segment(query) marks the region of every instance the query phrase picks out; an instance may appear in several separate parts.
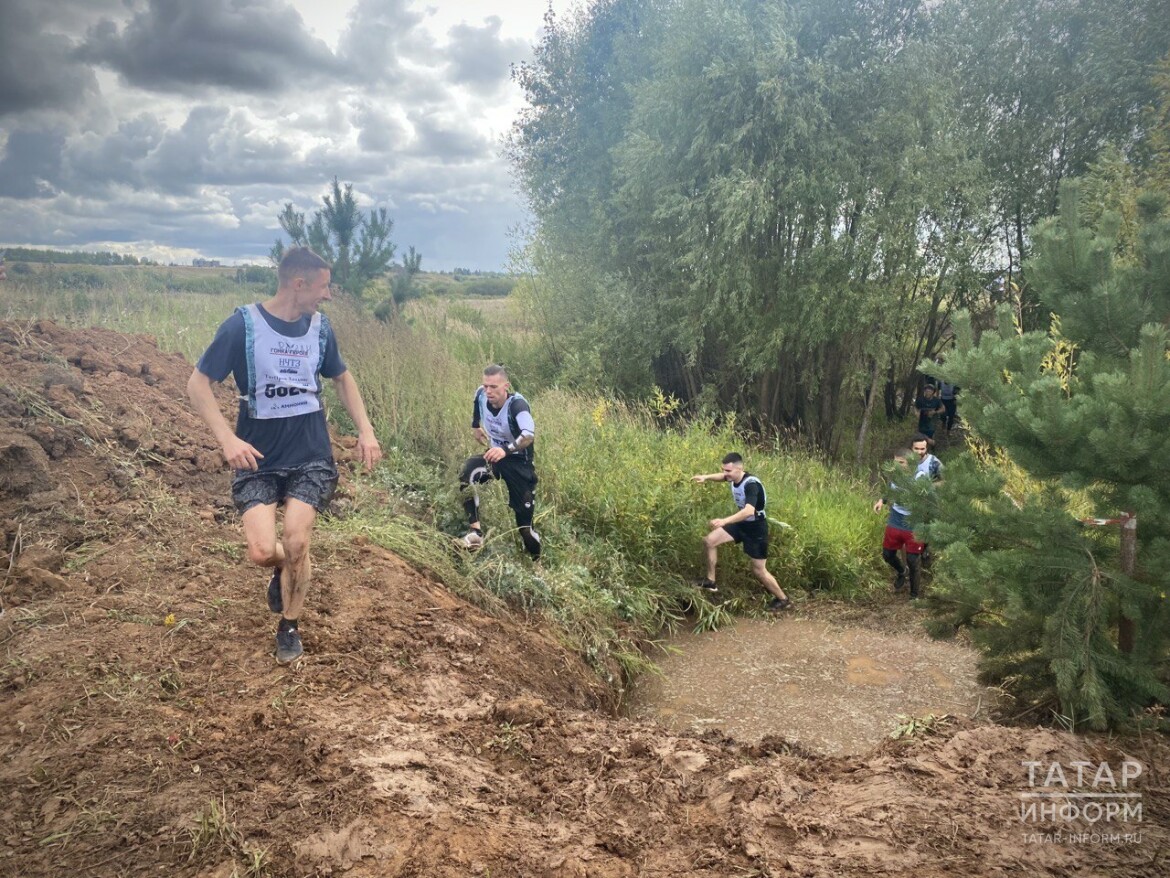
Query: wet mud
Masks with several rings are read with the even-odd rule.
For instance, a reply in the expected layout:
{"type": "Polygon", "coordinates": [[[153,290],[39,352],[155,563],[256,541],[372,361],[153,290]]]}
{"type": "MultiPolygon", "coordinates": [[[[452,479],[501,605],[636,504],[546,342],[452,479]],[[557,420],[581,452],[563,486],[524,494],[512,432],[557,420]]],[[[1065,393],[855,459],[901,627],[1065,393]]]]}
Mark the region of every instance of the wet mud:
{"type": "Polygon", "coordinates": [[[864,754],[891,736],[909,718],[943,715],[973,719],[986,714],[994,695],[976,682],[976,654],[965,646],[928,640],[923,634],[890,633],[786,616],[776,620],[741,620],[732,627],[698,634],[684,632],[671,640],[665,653],[655,659],[662,673],[644,676],[633,690],[626,712],[637,719],[654,719],[677,731],[701,732],[713,728],[747,741],[778,735],[824,755],[864,754]]]}

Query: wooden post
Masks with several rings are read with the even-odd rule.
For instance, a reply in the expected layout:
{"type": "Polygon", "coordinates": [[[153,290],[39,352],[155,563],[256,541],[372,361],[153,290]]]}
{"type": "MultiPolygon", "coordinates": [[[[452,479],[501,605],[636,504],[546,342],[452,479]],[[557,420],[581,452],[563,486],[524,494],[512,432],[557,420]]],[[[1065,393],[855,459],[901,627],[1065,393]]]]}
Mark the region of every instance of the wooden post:
{"type": "MultiPolygon", "coordinates": [[[[1136,514],[1127,512],[1122,514],[1120,524],[1120,562],[1121,572],[1128,577],[1133,578],[1136,568],[1136,538],[1137,518],[1136,514]]],[[[1122,613],[1119,617],[1118,626],[1118,643],[1120,651],[1128,656],[1134,650],[1135,633],[1134,622],[1122,613]]]]}

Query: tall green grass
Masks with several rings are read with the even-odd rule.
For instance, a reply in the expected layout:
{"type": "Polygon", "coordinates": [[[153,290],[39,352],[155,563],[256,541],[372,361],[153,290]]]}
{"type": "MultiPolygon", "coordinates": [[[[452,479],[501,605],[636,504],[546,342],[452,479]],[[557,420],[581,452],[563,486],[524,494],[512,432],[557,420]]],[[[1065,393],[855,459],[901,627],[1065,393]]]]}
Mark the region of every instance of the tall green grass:
{"type": "MultiPolygon", "coordinates": [[[[744,454],[746,467],[765,484],[772,545],[770,567],[784,587],[827,589],[851,596],[863,589],[881,531],[869,513],[868,488],[804,453],[749,448],[731,425],[702,420],[679,427],[664,427],[662,405],[625,405],[600,396],[594,398],[554,391],[541,396],[538,429],[542,477],[560,512],[568,514],[577,525],[622,547],[633,564],[662,576],[686,577],[700,574],[701,538],[708,532],[707,521],[734,512],[729,487],[723,483],[693,483],[693,474],[719,472],[723,456],[731,450],[744,454]]],[[[762,594],[739,550],[727,547],[720,556],[724,582],[762,594]]]]}
{"type": "MultiPolygon", "coordinates": [[[[43,270],[27,275],[10,276],[0,289],[0,320],[48,319],[67,326],[99,326],[121,332],[153,336],[162,350],[181,353],[194,362],[206,347],[218,326],[237,305],[266,298],[267,290],[261,285],[239,285],[222,281],[210,293],[177,289],[164,270],[127,267],[43,270]]],[[[184,282],[189,284],[204,280],[196,278],[184,282]]]]}

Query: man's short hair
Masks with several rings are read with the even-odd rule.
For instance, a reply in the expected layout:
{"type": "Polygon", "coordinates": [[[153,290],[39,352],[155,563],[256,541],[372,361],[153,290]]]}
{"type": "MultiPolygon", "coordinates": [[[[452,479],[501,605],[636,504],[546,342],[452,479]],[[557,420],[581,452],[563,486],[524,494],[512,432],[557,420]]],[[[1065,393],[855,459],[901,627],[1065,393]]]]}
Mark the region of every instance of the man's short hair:
{"type": "Polygon", "coordinates": [[[281,286],[289,284],[297,277],[306,277],[322,270],[330,270],[330,264],[308,247],[300,246],[289,249],[282,257],[278,267],[278,281],[281,286]]]}
{"type": "Polygon", "coordinates": [[[483,376],[502,376],[506,381],[508,377],[505,367],[499,364],[492,364],[485,367],[483,371],[483,376]]]}
{"type": "Polygon", "coordinates": [[[729,464],[742,464],[743,460],[742,456],[738,453],[734,452],[729,452],[722,460],[722,464],[726,465],[729,464]]]}
{"type": "Polygon", "coordinates": [[[911,446],[920,442],[926,442],[929,449],[930,439],[924,434],[919,432],[912,435],[911,440],[911,446]]]}

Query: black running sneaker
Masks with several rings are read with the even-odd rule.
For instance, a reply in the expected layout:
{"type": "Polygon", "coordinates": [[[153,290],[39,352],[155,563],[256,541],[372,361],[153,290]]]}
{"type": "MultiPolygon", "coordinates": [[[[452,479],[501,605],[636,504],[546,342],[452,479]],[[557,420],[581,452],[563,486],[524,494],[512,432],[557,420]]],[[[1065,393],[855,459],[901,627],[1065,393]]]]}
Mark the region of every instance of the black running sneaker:
{"type": "Polygon", "coordinates": [[[907,580],[905,572],[899,572],[897,575],[893,585],[894,592],[900,592],[905,588],[907,580]]]}
{"type": "Polygon", "coordinates": [[[782,598],[774,597],[767,607],[768,612],[780,612],[792,608],[792,601],[788,598],[782,598]]]}
{"type": "Polygon", "coordinates": [[[276,567],[268,585],[267,596],[267,600],[268,606],[271,612],[279,614],[283,612],[283,606],[281,582],[281,573],[282,567],[276,567]]]}
{"type": "Polygon", "coordinates": [[[534,560],[540,557],[542,549],[542,540],[540,535],[533,527],[519,527],[521,537],[526,550],[534,560]]]}
{"type": "Polygon", "coordinates": [[[276,648],[275,655],[277,663],[281,665],[287,665],[301,657],[303,653],[303,648],[301,638],[297,629],[293,627],[286,630],[278,630],[276,636],[276,648]]]}
{"type": "Polygon", "coordinates": [[[710,593],[717,593],[718,589],[717,585],[714,581],[704,578],[703,579],[695,580],[693,584],[700,589],[710,593]]]}

